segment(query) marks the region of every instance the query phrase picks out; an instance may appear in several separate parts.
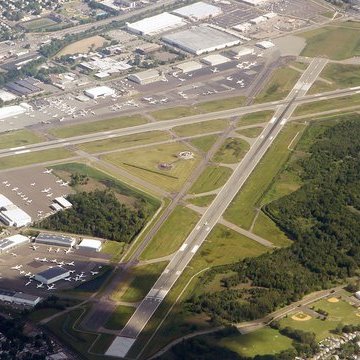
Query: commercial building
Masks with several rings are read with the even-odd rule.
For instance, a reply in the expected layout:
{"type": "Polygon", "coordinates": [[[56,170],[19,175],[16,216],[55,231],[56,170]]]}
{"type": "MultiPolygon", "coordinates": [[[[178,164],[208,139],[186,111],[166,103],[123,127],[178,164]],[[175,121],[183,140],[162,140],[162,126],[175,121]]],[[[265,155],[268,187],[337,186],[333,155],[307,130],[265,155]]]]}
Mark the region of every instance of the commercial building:
{"type": "Polygon", "coordinates": [[[27,294],[20,292],[11,291],[11,290],[0,289],[0,301],[3,301],[21,305],[34,306],[40,302],[42,298],[28,294],[27,294]]]}
{"type": "Polygon", "coordinates": [[[66,269],[59,267],[53,267],[39,273],[35,275],[35,280],[36,280],[44,284],[49,285],[56,282],[66,278],[70,276],[70,271],[66,269]]]}
{"type": "Polygon", "coordinates": [[[163,76],[158,70],[154,69],[151,69],[137,73],[131,74],[127,76],[128,79],[142,85],[144,85],[152,83],[163,80],[164,78],[163,76]]]}
{"type": "Polygon", "coordinates": [[[8,102],[15,100],[18,97],[10,92],[0,89],[0,100],[5,103],[8,102]]]}
{"type": "Polygon", "coordinates": [[[241,42],[238,38],[232,35],[214,28],[206,26],[195,26],[189,29],[171,34],[162,37],[162,40],[167,43],[192,54],[199,55],[209,52],[219,50],[236,45],[240,44],[241,42]]]}
{"type": "Polygon", "coordinates": [[[272,42],[267,40],[266,40],[256,43],[256,46],[260,48],[265,50],[268,49],[269,49],[275,46],[276,45],[272,42]]]}
{"type": "Polygon", "coordinates": [[[41,233],[36,237],[35,242],[38,243],[45,244],[55,246],[71,247],[74,246],[76,241],[73,237],[60,235],[56,234],[41,233]]]}
{"type": "Polygon", "coordinates": [[[173,11],[173,14],[175,14],[190,20],[193,21],[197,21],[215,17],[222,14],[222,8],[218,7],[201,1],[199,2],[182,7],[173,11]]]}
{"type": "Polygon", "coordinates": [[[203,67],[202,64],[196,61],[188,61],[177,65],[176,67],[184,73],[186,73],[198,70],[202,68],[203,67]]]}
{"type": "Polygon", "coordinates": [[[63,197],[57,197],[54,199],[54,203],[55,202],[61,206],[62,208],[67,209],[71,208],[72,207],[72,203],[68,201],[65,197],[61,196],[63,197]]]}
{"type": "Polygon", "coordinates": [[[253,48],[247,47],[239,47],[241,48],[236,48],[231,50],[231,54],[236,58],[240,58],[244,56],[254,55],[255,51],[253,48]]]}
{"type": "Polygon", "coordinates": [[[146,43],[148,44],[143,44],[140,46],[136,48],[136,52],[142,55],[146,55],[152,53],[161,49],[161,45],[154,43],[146,43]]]}
{"type": "Polygon", "coordinates": [[[171,30],[178,28],[187,24],[182,18],[171,14],[164,12],[163,13],[147,18],[141,20],[134,23],[128,23],[127,28],[130,32],[141,35],[153,36],[171,30]]]}
{"type": "Polygon", "coordinates": [[[7,106],[0,108],[0,120],[15,116],[20,115],[26,112],[27,111],[26,108],[20,105],[15,105],[11,106],[7,106]]]}
{"type": "Polygon", "coordinates": [[[99,86],[97,87],[91,88],[84,91],[84,94],[88,96],[88,97],[92,99],[96,99],[100,97],[106,97],[110,96],[115,95],[115,90],[109,87],[105,86],[99,86]]]}
{"type": "Polygon", "coordinates": [[[230,59],[222,55],[218,54],[212,54],[214,55],[209,55],[201,59],[202,62],[207,65],[214,66],[220,65],[226,63],[230,61],[230,59]]]}
{"type": "Polygon", "coordinates": [[[35,95],[40,93],[44,90],[42,88],[37,85],[41,84],[41,82],[40,81],[30,77],[29,77],[22,79],[13,81],[6,84],[5,87],[7,89],[16,95],[20,96],[24,96],[35,95]]]}
{"type": "Polygon", "coordinates": [[[0,219],[5,225],[9,226],[20,227],[29,225],[32,221],[31,216],[11,202],[8,198],[0,194],[0,219]]]}
{"type": "Polygon", "coordinates": [[[30,242],[30,239],[27,237],[19,234],[15,234],[17,235],[10,236],[6,238],[0,239],[0,254],[18,247],[22,245],[30,242]]]}
{"type": "Polygon", "coordinates": [[[249,22],[247,22],[237,25],[233,26],[232,29],[233,29],[240,32],[248,32],[252,26],[249,22]]]}
{"type": "Polygon", "coordinates": [[[243,2],[249,5],[254,6],[259,6],[267,2],[267,0],[240,0],[243,2]]]}
{"type": "Polygon", "coordinates": [[[102,243],[100,240],[92,239],[83,239],[78,246],[78,249],[81,250],[94,252],[98,252],[101,251],[102,247],[102,243]]]}
{"type": "Polygon", "coordinates": [[[263,22],[266,22],[268,19],[264,16],[259,16],[255,18],[249,20],[250,23],[255,25],[259,24],[263,22]]]}

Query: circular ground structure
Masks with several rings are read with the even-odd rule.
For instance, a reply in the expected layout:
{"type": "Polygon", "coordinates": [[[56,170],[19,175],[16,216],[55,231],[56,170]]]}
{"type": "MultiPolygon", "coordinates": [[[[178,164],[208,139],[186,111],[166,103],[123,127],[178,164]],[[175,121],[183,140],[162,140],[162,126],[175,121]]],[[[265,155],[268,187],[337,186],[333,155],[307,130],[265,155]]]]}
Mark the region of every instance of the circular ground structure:
{"type": "Polygon", "coordinates": [[[307,321],[311,319],[312,317],[309,315],[302,312],[300,312],[295,314],[291,317],[291,318],[296,321],[307,321]]]}
{"type": "Polygon", "coordinates": [[[332,297],[326,300],[331,303],[335,303],[339,302],[339,299],[335,297],[332,297]]]}

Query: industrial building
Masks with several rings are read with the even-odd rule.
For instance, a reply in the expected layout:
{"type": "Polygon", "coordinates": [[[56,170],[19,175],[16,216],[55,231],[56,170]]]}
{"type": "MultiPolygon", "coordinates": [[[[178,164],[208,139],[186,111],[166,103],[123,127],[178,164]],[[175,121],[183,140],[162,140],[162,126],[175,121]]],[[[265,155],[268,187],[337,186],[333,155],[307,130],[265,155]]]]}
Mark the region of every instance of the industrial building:
{"type": "Polygon", "coordinates": [[[0,253],[3,253],[7,251],[12,250],[17,247],[30,242],[30,240],[28,237],[18,234],[14,235],[13,235],[6,238],[0,239],[0,253]]]}
{"type": "Polygon", "coordinates": [[[141,35],[153,36],[171,30],[187,25],[183,18],[164,12],[163,13],[147,18],[141,20],[134,23],[128,23],[127,28],[130,32],[141,35]]]}
{"type": "Polygon", "coordinates": [[[115,90],[109,87],[105,86],[99,86],[97,87],[91,88],[84,91],[84,94],[87,96],[92,99],[96,99],[100,97],[106,97],[115,95],[115,90]]]}
{"type": "Polygon", "coordinates": [[[267,40],[266,40],[256,43],[256,46],[260,48],[265,50],[268,49],[269,49],[275,46],[276,45],[272,42],[267,40]]]}
{"type": "Polygon", "coordinates": [[[202,62],[207,65],[211,66],[215,66],[220,65],[226,63],[230,61],[230,59],[222,55],[218,54],[211,54],[213,55],[209,55],[201,59],[202,62]]]}
{"type": "Polygon", "coordinates": [[[158,70],[154,69],[150,69],[148,70],[128,75],[127,78],[128,79],[142,85],[144,85],[152,83],[163,80],[164,78],[163,76],[158,70]]]}
{"type": "Polygon", "coordinates": [[[237,37],[214,28],[200,25],[201,26],[195,26],[189,29],[164,36],[162,40],[167,43],[192,54],[199,55],[205,53],[223,49],[229,47],[240,44],[242,42],[237,37]]]}
{"type": "Polygon", "coordinates": [[[60,235],[56,234],[40,233],[36,238],[35,242],[38,243],[50,245],[55,246],[71,247],[74,246],[76,241],[73,237],[60,235]]]}
{"type": "Polygon", "coordinates": [[[185,6],[175,10],[172,13],[193,21],[197,21],[215,17],[222,14],[222,8],[218,7],[201,1],[196,3],[185,6]]]}
{"type": "Polygon", "coordinates": [[[14,204],[7,198],[4,195],[0,194],[0,219],[5,225],[9,226],[20,227],[29,225],[32,221],[31,216],[14,204]]]}
{"type": "Polygon", "coordinates": [[[249,22],[247,22],[237,25],[233,26],[232,29],[233,29],[240,32],[245,32],[249,31],[252,26],[249,22]]]}
{"type": "Polygon", "coordinates": [[[38,86],[41,82],[40,81],[30,77],[29,77],[22,79],[13,81],[6,84],[5,87],[7,89],[13,93],[18,96],[24,96],[35,95],[40,93],[44,90],[38,86]]]}
{"type": "Polygon", "coordinates": [[[11,290],[0,289],[0,301],[3,301],[21,305],[34,306],[40,302],[42,298],[28,294],[27,294],[20,292],[11,291],[11,290]]]}
{"type": "Polygon", "coordinates": [[[12,106],[7,106],[0,108],[0,120],[6,119],[7,118],[16,116],[24,113],[28,110],[23,106],[19,105],[14,105],[12,106]]]}
{"type": "Polygon", "coordinates": [[[68,209],[72,207],[72,203],[68,201],[65,197],[61,196],[62,197],[56,197],[54,200],[54,202],[58,204],[64,209],[68,209]]]}
{"type": "Polygon", "coordinates": [[[184,73],[186,73],[198,70],[202,68],[203,67],[202,64],[196,61],[188,61],[177,65],[176,67],[184,73]]]}
{"type": "Polygon", "coordinates": [[[0,89],[0,100],[5,103],[8,102],[15,100],[18,97],[10,92],[6,91],[2,89],[0,89]]]}
{"type": "Polygon", "coordinates": [[[49,285],[56,282],[66,278],[70,276],[70,271],[66,269],[59,267],[54,267],[43,271],[35,275],[35,280],[36,280],[44,284],[49,285]]]}
{"type": "Polygon", "coordinates": [[[244,56],[254,55],[255,51],[253,48],[247,47],[239,47],[241,48],[236,48],[231,50],[231,54],[236,58],[238,59],[244,56]]]}
{"type": "Polygon", "coordinates": [[[267,0],[240,0],[243,2],[249,5],[254,6],[259,6],[267,2],[267,0]]]}
{"type": "Polygon", "coordinates": [[[102,243],[100,240],[92,239],[83,239],[78,246],[78,249],[81,250],[86,251],[97,252],[101,251],[102,247],[102,243]]]}
{"type": "Polygon", "coordinates": [[[123,61],[118,61],[109,57],[110,58],[101,58],[94,56],[88,61],[79,63],[79,67],[91,72],[95,72],[94,76],[98,78],[103,78],[111,76],[113,74],[119,73],[127,70],[131,68],[132,66],[123,61]]]}

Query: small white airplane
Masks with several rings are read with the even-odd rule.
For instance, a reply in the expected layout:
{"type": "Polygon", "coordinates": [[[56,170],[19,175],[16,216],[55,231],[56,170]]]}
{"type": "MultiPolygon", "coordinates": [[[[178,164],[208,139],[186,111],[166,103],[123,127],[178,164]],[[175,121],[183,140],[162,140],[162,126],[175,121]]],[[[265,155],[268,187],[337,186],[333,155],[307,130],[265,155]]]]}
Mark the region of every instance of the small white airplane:
{"type": "Polygon", "coordinates": [[[50,193],[45,196],[49,197],[53,196],[53,193],[50,193]]]}
{"type": "Polygon", "coordinates": [[[229,76],[225,78],[227,79],[225,80],[232,81],[233,79],[233,77],[229,76]]]}
{"type": "Polygon", "coordinates": [[[38,249],[40,247],[38,246],[33,245],[29,247],[32,248],[34,251],[38,249]]]}
{"type": "Polygon", "coordinates": [[[26,271],[22,270],[19,272],[21,275],[25,274],[25,272],[26,271]]]}
{"type": "Polygon", "coordinates": [[[66,265],[71,266],[75,266],[74,261],[70,262],[67,262],[66,265]]]}
{"type": "Polygon", "coordinates": [[[33,259],[36,261],[39,261],[40,259],[41,258],[37,257],[33,259]]]}
{"type": "Polygon", "coordinates": [[[97,271],[90,271],[91,275],[94,275],[92,276],[99,274],[99,272],[97,271]]]}
{"type": "Polygon", "coordinates": [[[72,274],[76,271],[74,270],[69,270],[69,273],[72,274]]]}
{"type": "Polygon", "coordinates": [[[25,277],[29,277],[33,274],[30,272],[29,272],[25,274],[25,277]]]}
{"type": "Polygon", "coordinates": [[[17,265],[10,268],[13,270],[19,270],[24,266],[22,265],[17,265]]]}
{"type": "Polygon", "coordinates": [[[53,283],[50,287],[48,284],[47,289],[48,290],[54,290],[55,289],[55,285],[53,283]]]}
{"type": "Polygon", "coordinates": [[[71,282],[72,280],[72,278],[70,277],[64,278],[65,281],[67,281],[71,282]]]}
{"type": "Polygon", "coordinates": [[[12,256],[17,257],[17,254],[13,253],[11,253],[12,256]]]}
{"type": "Polygon", "coordinates": [[[18,187],[14,187],[13,189],[12,187],[12,191],[17,191],[18,189],[18,187]]]}
{"type": "Polygon", "coordinates": [[[64,261],[60,261],[62,262],[58,262],[58,265],[63,266],[65,265],[64,261]]]}
{"type": "Polygon", "coordinates": [[[216,73],[220,71],[215,67],[214,69],[209,69],[212,71],[210,72],[216,73]]]}
{"type": "Polygon", "coordinates": [[[48,260],[45,256],[44,258],[40,259],[41,262],[48,262],[48,260]]]}
{"type": "Polygon", "coordinates": [[[75,252],[70,248],[65,251],[66,255],[67,254],[75,252]]]}
{"type": "Polygon", "coordinates": [[[2,184],[6,185],[8,182],[9,181],[3,181],[2,184]]]}
{"type": "Polygon", "coordinates": [[[62,179],[58,179],[57,181],[56,179],[56,183],[62,183],[63,180],[62,179]]]}
{"type": "Polygon", "coordinates": [[[44,286],[44,284],[42,283],[39,284],[35,287],[39,288],[43,288],[44,286]]]}
{"type": "Polygon", "coordinates": [[[52,189],[50,188],[44,188],[44,189],[40,191],[43,193],[47,193],[52,189]]]}
{"type": "Polygon", "coordinates": [[[69,184],[69,182],[63,182],[59,185],[62,186],[68,186],[69,184]]]}
{"type": "Polygon", "coordinates": [[[31,284],[32,282],[32,280],[30,280],[24,284],[26,285],[24,286],[27,286],[31,284]]]}
{"type": "Polygon", "coordinates": [[[32,199],[26,201],[28,202],[26,203],[31,204],[32,203],[32,199]]]}
{"type": "Polygon", "coordinates": [[[51,246],[49,249],[48,247],[48,252],[51,252],[53,250],[51,246]]]}
{"type": "Polygon", "coordinates": [[[53,169],[47,169],[42,173],[47,174],[48,174],[52,173],[53,169]]]}
{"type": "Polygon", "coordinates": [[[55,263],[57,263],[57,259],[52,259],[54,260],[50,260],[50,262],[55,263]]]}
{"type": "Polygon", "coordinates": [[[12,185],[9,183],[5,185],[7,186],[5,187],[10,187],[12,185]]]}

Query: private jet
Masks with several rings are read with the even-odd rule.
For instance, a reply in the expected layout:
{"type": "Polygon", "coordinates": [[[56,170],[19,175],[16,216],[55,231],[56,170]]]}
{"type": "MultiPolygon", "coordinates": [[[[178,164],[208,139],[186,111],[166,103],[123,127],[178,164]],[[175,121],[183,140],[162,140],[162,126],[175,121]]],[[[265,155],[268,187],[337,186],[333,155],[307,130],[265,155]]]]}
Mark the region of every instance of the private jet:
{"type": "Polygon", "coordinates": [[[42,283],[39,284],[35,287],[39,288],[43,288],[44,286],[44,284],[42,283]]]}
{"type": "Polygon", "coordinates": [[[32,203],[32,199],[26,201],[28,202],[26,203],[31,204],[32,203]]]}
{"type": "Polygon", "coordinates": [[[225,78],[227,79],[225,80],[231,81],[234,79],[230,76],[229,76],[225,78]]]}
{"type": "Polygon", "coordinates": [[[54,260],[50,260],[50,262],[55,263],[57,263],[57,259],[52,259],[54,260]]]}
{"type": "Polygon", "coordinates": [[[3,181],[2,184],[6,185],[8,182],[9,181],[3,181]]]}
{"type": "Polygon", "coordinates": [[[97,271],[90,271],[91,275],[94,275],[92,276],[99,274],[99,272],[97,271]]]}
{"type": "Polygon", "coordinates": [[[65,265],[64,261],[63,261],[56,263],[60,266],[64,266],[65,265]]]}
{"type": "Polygon", "coordinates": [[[25,277],[29,277],[33,274],[30,272],[29,272],[25,274],[25,277]]]}
{"type": "Polygon", "coordinates": [[[40,247],[38,246],[33,245],[29,247],[32,248],[34,251],[38,249],[40,247]]]}
{"type": "Polygon", "coordinates": [[[13,189],[12,187],[12,191],[17,191],[18,189],[18,187],[14,187],[13,189]]]}
{"type": "Polygon", "coordinates": [[[41,262],[48,262],[48,260],[45,256],[44,258],[40,259],[41,262]]]}
{"type": "Polygon", "coordinates": [[[32,280],[30,280],[24,284],[26,285],[24,286],[27,286],[31,284],[32,282],[32,280]]]}
{"type": "Polygon", "coordinates": [[[64,252],[67,254],[75,252],[70,248],[64,252]]]}
{"type": "Polygon", "coordinates": [[[21,275],[25,274],[25,272],[26,271],[22,270],[19,272],[21,275]]]}
{"type": "Polygon", "coordinates": [[[44,189],[40,191],[43,193],[47,193],[52,189],[50,188],[44,188],[44,189]]]}
{"type": "Polygon", "coordinates": [[[66,265],[71,266],[75,266],[74,261],[66,263],[66,265]]]}
{"type": "Polygon", "coordinates": [[[15,253],[11,253],[12,256],[17,257],[17,254],[15,253]]]}
{"type": "Polygon", "coordinates": [[[59,185],[62,186],[68,186],[69,184],[69,182],[63,182],[59,185]]]}
{"type": "Polygon", "coordinates": [[[210,69],[210,71],[214,73],[218,73],[220,71],[215,67],[214,69],[210,69]]]}
{"type": "Polygon", "coordinates": [[[54,251],[57,253],[61,251],[60,250],[62,249],[58,248],[54,251]]]}
{"type": "Polygon", "coordinates": [[[10,268],[13,270],[19,270],[24,266],[22,265],[17,265],[10,268]]]}
{"type": "Polygon", "coordinates": [[[72,278],[70,277],[64,278],[65,281],[67,281],[71,282],[72,280],[72,278]]]}
{"type": "Polygon", "coordinates": [[[47,169],[42,173],[47,174],[48,174],[52,173],[53,169],[47,169]]]}
{"type": "Polygon", "coordinates": [[[50,287],[48,284],[47,289],[48,290],[54,290],[55,289],[55,285],[53,283],[50,287]]]}
{"type": "Polygon", "coordinates": [[[48,247],[48,252],[51,252],[53,250],[51,246],[49,249],[48,247]]]}

